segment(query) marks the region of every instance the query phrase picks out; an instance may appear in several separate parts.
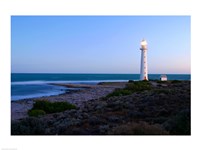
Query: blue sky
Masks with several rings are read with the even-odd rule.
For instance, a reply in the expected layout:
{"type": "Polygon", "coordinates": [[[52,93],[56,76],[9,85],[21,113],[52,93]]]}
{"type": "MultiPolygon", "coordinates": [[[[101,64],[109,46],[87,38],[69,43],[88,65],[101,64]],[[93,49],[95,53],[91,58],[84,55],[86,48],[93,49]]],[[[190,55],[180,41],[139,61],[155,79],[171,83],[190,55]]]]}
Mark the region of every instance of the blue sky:
{"type": "Polygon", "coordinates": [[[11,69],[12,73],[140,73],[140,65],[141,51],[139,50],[140,46],[140,42],[144,37],[148,43],[148,69],[149,73],[181,73],[190,74],[191,60],[190,35],[191,37],[190,24],[190,16],[11,16],[11,69]]]}

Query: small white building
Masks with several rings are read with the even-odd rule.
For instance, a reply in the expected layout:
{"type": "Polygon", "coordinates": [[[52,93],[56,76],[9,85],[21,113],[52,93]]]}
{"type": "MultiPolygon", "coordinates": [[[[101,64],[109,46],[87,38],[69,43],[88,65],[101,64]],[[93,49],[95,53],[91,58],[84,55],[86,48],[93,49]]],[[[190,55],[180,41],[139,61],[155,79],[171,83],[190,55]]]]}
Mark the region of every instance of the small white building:
{"type": "Polygon", "coordinates": [[[161,81],[167,81],[167,76],[165,75],[161,75],[160,78],[161,81]]]}

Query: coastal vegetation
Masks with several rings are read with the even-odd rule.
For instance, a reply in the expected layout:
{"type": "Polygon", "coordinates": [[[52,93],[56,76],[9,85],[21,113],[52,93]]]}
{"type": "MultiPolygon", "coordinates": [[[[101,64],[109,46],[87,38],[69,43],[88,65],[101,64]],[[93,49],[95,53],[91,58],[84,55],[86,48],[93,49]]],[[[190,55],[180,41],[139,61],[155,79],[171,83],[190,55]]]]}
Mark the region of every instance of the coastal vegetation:
{"type": "Polygon", "coordinates": [[[181,83],[181,81],[179,80],[172,80],[171,83],[181,83]]]}
{"type": "Polygon", "coordinates": [[[37,117],[43,115],[53,113],[62,112],[66,110],[75,109],[76,107],[76,106],[67,102],[50,102],[46,100],[39,100],[35,102],[32,109],[28,111],[28,115],[31,116],[37,117]]]}
{"type": "MultiPolygon", "coordinates": [[[[33,114],[37,114],[31,116],[41,116],[39,117],[29,117],[16,121],[12,121],[11,130],[11,135],[190,135],[191,131],[190,94],[190,81],[168,81],[164,82],[150,81],[131,81],[133,82],[128,82],[124,88],[114,90],[113,92],[104,97],[87,101],[84,102],[82,107],[78,108],[69,104],[68,105],[67,109],[62,109],[64,106],[56,102],[40,101],[36,102],[31,110],[33,114]],[[59,109],[54,107],[53,105],[59,105],[59,109]]],[[[98,85],[102,86],[103,84],[98,85]]]]}
{"type": "Polygon", "coordinates": [[[46,114],[47,113],[43,110],[39,109],[32,109],[28,111],[28,115],[34,117],[38,117],[46,114]]]}
{"type": "Polygon", "coordinates": [[[127,83],[126,87],[122,89],[117,89],[113,92],[107,95],[107,97],[118,96],[130,95],[131,94],[135,92],[142,92],[140,91],[150,90],[151,88],[150,82],[146,81],[134,81],[136,82],[132,81],[129,81],[129,83],[127,83]]]}

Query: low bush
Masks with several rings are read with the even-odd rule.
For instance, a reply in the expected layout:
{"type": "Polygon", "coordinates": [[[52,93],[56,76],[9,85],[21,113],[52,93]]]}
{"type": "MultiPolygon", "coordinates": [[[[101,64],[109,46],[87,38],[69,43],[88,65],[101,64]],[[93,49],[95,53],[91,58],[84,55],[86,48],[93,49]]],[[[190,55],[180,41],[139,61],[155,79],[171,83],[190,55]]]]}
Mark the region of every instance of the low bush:
{"type": "Polygon", "coordinates": [[[29,112],[30,117],[32,114],[32,116],[36,115],[34,116],[42,115],[46,113],[48,114],[51,113],[55,113],[60,112],[71,109],[76,109],[76,106],[67,102],[51,102],[43,100],[38,100],[40,101],[36,101],[33,106],[33,107],[29,112]]]}
{"type": "Polygon", "coordinates": [[[168,83],[168,81],[164,81],[158,80],[155,82],[160,83],[168,83]]]}
{"type": "Polygon", "coordinates": [[[150,90],[151,88],[151,84],[147,81],[129,81],[124,89],[119,89],[113,90],[115,91],[107,95],[107,97],[117,96],[121,96],[128,95],[132,94],[132,93],[146,90],[150,90]]]}
{"type": "Polygon", "coordinates": [[[128,83],[133,83],[135,81],[133,80],[129,80],[128,83]]]}
{"type": "Polygon", "coordinates": [[[125,89],[130,91],[135,92],[147,90],[150,90],[151,89],[151,85],[150,82],[146,81],[136,81],[138,82],[128,83],[125,88],[125,89]]]}
{"type": "Polygon", "coordinates": [[[190,114],[190,110],[184,110],[180,112],[175,116],[171,118],[167,121],[164,124],[164,128],[165,126],[166,130],[170,132],[170,134],[175,135],[190,135],[191,133],[191,127],[190,114]]]}
{"type": "Polygon", "coordinates": [[[32,109],[28,111],[28,115],[33,117],[37,117],[43,115],[45,115],[47,113],[43,110],[33,109],[32,111],[32,109]]]}
{"type": "Polygon", "coordinates": [[[41,120],[37,118],[29,117],[31,118],[27,118],[20,120],[22,121],[16,121],[11,123],[11,135],[43,135],[45,134],[45,130],[47,127],[46,123],[41,120]]]}

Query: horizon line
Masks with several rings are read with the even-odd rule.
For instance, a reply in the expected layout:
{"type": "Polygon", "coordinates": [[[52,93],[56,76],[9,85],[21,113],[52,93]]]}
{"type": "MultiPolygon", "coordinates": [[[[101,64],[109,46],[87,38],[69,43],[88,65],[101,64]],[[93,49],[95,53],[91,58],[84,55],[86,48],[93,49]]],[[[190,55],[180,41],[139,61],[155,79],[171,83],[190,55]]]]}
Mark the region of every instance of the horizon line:
{"type": "MultiPolygon", "coordinates": [[[[141,74],[139,73],[62,73],[64,72],[51,73],[45,72],[47,73],[35,72],[26,72],[28,73],[20,72],[11,72],[11,74],[141,74]]],[[[191,73],[150,73],[147,75],[156,74],[184,74],[191,75],[191,73]]]]}

